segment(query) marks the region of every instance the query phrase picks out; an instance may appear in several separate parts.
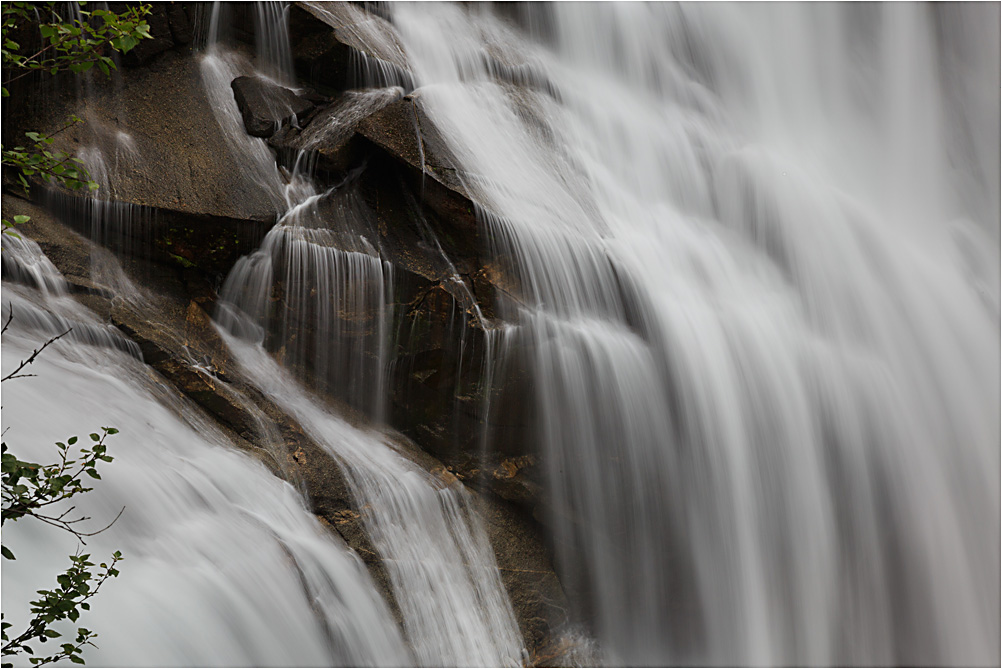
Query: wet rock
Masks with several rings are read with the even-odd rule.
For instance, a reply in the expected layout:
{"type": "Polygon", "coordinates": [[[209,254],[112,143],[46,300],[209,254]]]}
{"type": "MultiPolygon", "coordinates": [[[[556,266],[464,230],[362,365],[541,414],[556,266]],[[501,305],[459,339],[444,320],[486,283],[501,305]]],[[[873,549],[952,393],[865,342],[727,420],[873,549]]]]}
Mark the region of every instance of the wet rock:
{"type": "Polygon", "coordinates": [[[158,71],[147,67],[121,70],[121,84],[95,78],[95,92],[80,103],[70,87],[60,96],[49,97],[35,109],[34,128],[50,134],[64,126],[71,113],[87,119],[86,123],[75,125],[55,135],[53,149],[90,158],[90,165],[102,163],[113,185],[98,191],[99,196],[120,202],[190,215],[225,218],[230,220],[273,222],[281,204],[279,195],[263,187],[246,165],[246,156],[235,155],[217,121],[211,103],[205,94],[198,60],[182,56],[164,60],[158,71]]]}
{"type": "Polygon", "coordinates": [[[259,77],[240,76],[230,83],[247,132],[253,136],[266,138],[271,136],[278,127],[304,117],[314,109],[314,104],[308,100],[299,96],[295,92],[259,77]]]}
{"type": "Polygon", "coordinates": [[[192,43],[194,39],[194,32],[192,24],[181,3],[172,2],[168,4],[166,12],[169,24],[170,32],[176,45],[188,45],[192,43]]]}
{"type": "Polygon", "coordinates": [[[421,108],[420,95],[411,95],[380,109],[360,122],[357,127],[358,134],[400,163],[410,168],[406,175],[412,189],[419,194],[422,204],[434,212],[445,227],[442,234],[460,239],[475,240],[479,233],[474,204],[455,168],[457,162],[439,130],[421,108]]]}
{"type": "Polygon", "coordinates": [[[312,158],[314,169],[323,177],[334,180],[365,160],[355,134],[359,123],[372,113],[399,99],[403,92],[398,89],[379,89],[371,91],[356,91],[345,93],[334,102],[326,105],[314,114],[308,126],[301,130],[284,125],[268,142],[279,152],[279,160],[290,168],[300,152],[309,152],[312,158]]]}
{"type": "MultiPolygon", "coordinates": [[[[535,657],[542,649],[551,647],[557,640],[557,633],[567,625],[568,603],[560,582],[553,568],[545,542],[538,526],[531,522],[510,505],[492,496],[470,490],[474,510],[479,515],[495,553],[496,563],[528,650],[535,657]]],[[[475,485],[474,478],[464,479],[454,473],[455,469],[423,451],[410,441],[399,437],[393,441],[402,454],[425,470],[437,476],[444,485],[475,485]]]]}
{"type": "Polygon", "coordinates": [[[299,76],[312,84],[342,91],[350,87],[400,85],[409,90],[414,86],[406,59],[393,27],[385,18],[356,5],[343,2],[297,2],[291,6],[289,16],[290,41],[292,45],[294,64],[299,76]]]}

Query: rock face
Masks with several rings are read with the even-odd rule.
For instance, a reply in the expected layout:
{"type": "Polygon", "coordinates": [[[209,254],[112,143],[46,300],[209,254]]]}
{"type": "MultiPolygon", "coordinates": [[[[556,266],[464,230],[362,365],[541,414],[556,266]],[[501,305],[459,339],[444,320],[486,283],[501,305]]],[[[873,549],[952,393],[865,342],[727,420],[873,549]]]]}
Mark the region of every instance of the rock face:
{"type": "Polygon", "coordinates": [[[252,136],[266,138],[272,136],[277,129],[283,125],[305,117],[314,109],[313,103],[290,90],[259,77],[240,76],[230,83],[247,132],[252,136]]]}
{"type": "Polygon", "coordinates": [[[200,68],[197,60],[169,51],[162,56],[159,68],[123,69],[120,83],[95,79],[95,92],[80,102],[70,91],[35,107],[35,127],[50,134],[63,127],[72,113],[86,120],[55,135],[53,148],[81,155],[93,176],[100,180],[103,165],[110,183],[98,194],[122,202],[188,215],[267,222],[275,221],[278,203],[274,195],[261,187],[231,150],[213,112],[212,102],[204,94],[200,68]]]}

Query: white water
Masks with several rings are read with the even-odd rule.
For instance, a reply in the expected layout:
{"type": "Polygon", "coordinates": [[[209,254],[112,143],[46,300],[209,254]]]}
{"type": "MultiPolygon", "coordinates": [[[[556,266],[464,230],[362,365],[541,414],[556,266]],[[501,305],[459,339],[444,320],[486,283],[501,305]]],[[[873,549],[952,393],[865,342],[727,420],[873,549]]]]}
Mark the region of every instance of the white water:
{"type": "MultiPolygon", "coordinates": [[[[92,332],[90,339],[67,338],[48,348],[27,371],[37,376],[4,383],[4,440],[18,457],[44,463],[56,460],[55,442],[113,425],[121,431],[106,442],[115,461],[99,468],[103,476],[91,492],[73,499],[79,513],[94,518],[85,529],[99,529],[125,507],[122,517],[107,531],[87,540],[86,550],[99,562],[118,549],[125,555],[120,577],[109,581],[78,623],[98,632],[98,648],[87,650],[87,663],[96,666],[278,666],[409,665],[410,653],[360,559],[337,537],[324,530],[292,487],[273,476],[264,466],[237,450],[200,410],[165,387],[140,361],[115,347],[121,337],[72,300],[50,290],[48,296],[5,282],[3,310],[14,307],[14,323],[3,339],[4,375],[46,339],[72,325],[75,333],[92,332]]],[[[4,525],[4,542],[20,559],[4,563],[3,611],[16,628],[27,620],[27,604],[37,589],[52,587],[77,546],[71,536],[28,519],[4,525]]],[[[3,257],[22,256],[22,245],[40,256],[32,241],[13,244],[5,236],[3,257]]],[[[58,287],[61,277],[49,266],[47,284],[58,287]]]]}
{"type": "Polygon", "coordinates": [[[355,496],[369,534],[389,574],[404,621],[404,629],[420,666],[519,666],[524,656],[521,637],[495,563],[492,548],[463,486],[455,478],[449,484],[424,471],[377,434],[355,429],[304,393],[286,371],[259,347],[227,336],[227,342],[244,369],[266,394],[296,418],[311,437],[340,462],[355,496]]]}
{"type": "Polygon", "coordinates": [[[541,439],[556,511],[553,518],[565,581],[588,592],[595,626],[609,660],[617,664],[997,664],[999,660],[999,48],[998,7],[899,5],[557,4],[542,9],[552,40],[547,48],[531,42],[484,11],[472,18],[457,6],[393,4],[394,20],[419,89],[414,94],[448,141],[498,252],[509,256],[529,307],[509,305],[535,355],[541,439]],[[492,80],[482,61],[484,52],[542,71],[561,96],[511,91],[492,80]]]}

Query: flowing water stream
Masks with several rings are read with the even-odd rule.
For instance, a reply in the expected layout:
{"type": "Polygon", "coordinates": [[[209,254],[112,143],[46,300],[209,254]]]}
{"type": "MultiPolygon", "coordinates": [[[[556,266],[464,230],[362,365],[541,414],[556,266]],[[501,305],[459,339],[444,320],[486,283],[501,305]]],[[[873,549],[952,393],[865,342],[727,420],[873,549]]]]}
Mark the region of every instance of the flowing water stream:
{"type": "Polygon", "coordinates": [[[547,459],[562,577],[585,590],[603,649],[614,664],[997,663],[999,655],[999,255],[998,10],[985,7],[594,4],[560,3],[522,11],[540,39],[530,40],[488,12],[447,5],[390,6],[414,75],[417,99],[456,155],[458,174],[480,207],[482,224],[524,289],[506,316],[521,323],[522,345],[533,351],[541,446],[547,459]],[[485,55],[539,72],[549,86],[515,94],[484,66],[485,55]]]}

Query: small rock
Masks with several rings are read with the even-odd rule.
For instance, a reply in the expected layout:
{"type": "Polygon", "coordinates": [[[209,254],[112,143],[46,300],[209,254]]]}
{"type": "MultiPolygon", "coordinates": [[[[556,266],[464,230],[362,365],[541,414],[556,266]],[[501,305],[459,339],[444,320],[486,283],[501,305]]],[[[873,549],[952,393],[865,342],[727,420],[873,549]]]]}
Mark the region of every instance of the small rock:
{"type": "Polygon", "coordinates": [[[253,136],[265,138],[272,136],[279,127],[291,121],[293,117],[302,118],[314,109],[314,104],[308,100],[299,96],[293,91],[258,77],[241,76],[233,80],[231,84],[237,104],[241,112],[247,133],[253,136]]]}

